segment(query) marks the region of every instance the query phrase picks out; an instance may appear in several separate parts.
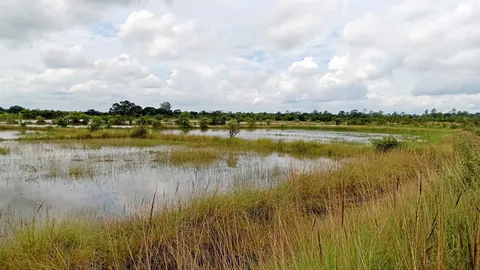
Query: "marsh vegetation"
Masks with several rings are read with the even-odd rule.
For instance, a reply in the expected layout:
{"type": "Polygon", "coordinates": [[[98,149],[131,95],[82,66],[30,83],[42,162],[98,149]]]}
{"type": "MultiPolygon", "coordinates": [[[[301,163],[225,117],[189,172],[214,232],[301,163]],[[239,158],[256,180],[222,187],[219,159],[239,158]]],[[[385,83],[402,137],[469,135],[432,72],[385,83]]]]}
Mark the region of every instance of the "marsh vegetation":
{"type": "MultiPolygon", "coordinates": [[[[360,135],[338,134],[344,137],[354,136],[355,140],[318,140],[329,133],[315,131],[295,132],[291,139],[284,139],[293,132],[287,130],[269,137],[231,138],[225,132],[223,137],[155,131],[147,127],[145,136],[132,136],[133,130],[101,130],[53,129],[37,134],[24,134],[20,139],[0,142],[0,147],[8,149],[8,154],[0,156],[0,265],[7,269],[97,269],[355,269],[407,269],[416,268],[477,269],[480,265],[480,211],[480,144],[477,135],[467,131],[411,132],[414,139],[404,137],[388,137],[382,134],[360,135]],[[316,137],[311,142],[297,137],[316,137]]],[[[239,137],[249,131],[241,130],[239,137]]]]}

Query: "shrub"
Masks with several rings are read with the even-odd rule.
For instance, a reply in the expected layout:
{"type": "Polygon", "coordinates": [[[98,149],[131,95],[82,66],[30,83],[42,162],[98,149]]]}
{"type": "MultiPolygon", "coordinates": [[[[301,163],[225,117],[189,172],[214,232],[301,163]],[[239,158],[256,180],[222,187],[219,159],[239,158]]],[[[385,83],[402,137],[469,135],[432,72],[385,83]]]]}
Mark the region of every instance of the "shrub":
{"type": "Polygon", "coordinates": [[[36,116],[36,124],[39,125],[45,125],[46,123],[46,121],[44,117],[40,116],[36,116]]]}
{"type": "Polygon", "coordinates": [[[240,131],[238,121],[234,120],[232,120],[228,122],[227,125],[229,132],[229,136],[230,138],[234,138],[240,131]]]}
{"type": "Polygon", "coordinates": [[[162,122],[162,121],[155,118],[151,121],[152,127],[155,130],[160,130],[165,128],[165,127],[162,122]]]}
{"type": "Polygon", "coordinates": [[[55,124],[60,127],[66,127],[68,126],[68,122],[66,118],[62,117],[60,118],[58,118],[55,120],[55,124]]]}
{"type": "Polygon", "coordinates": [[[371,142],[373,144],[377,151],[384,152],[388,152],[388,151],[393,149],[398,148],[401,146],[401,142],[396,138],[392,136],[388,136],[381,139],[372,139],[371,142]]]}
{"type": "Polygon", "coordinates": [[[187,129],[191,127],[190,122],[190,113],[188,112],[182,112],[179,117],[177,121],[176,120],[177,125],[181,128],[187,129]]]}
{"type": "Polygon", "coordinates": [[[134,127],[133,127],[131,131],[130,136],[134,138],[146,138],[148,134],[148,127],[144,125],[138,125],[134,127]]]}
{"type": "Polygon", "coordinates": [[[91,131],[96,131],[100,129],[104,123],[103,119],[102,118],[98,116],[93,116],[89,124],[88,125],[88,129],[91,131]]]}
{"type": "Polygon", "coordinates": [[[204,130],[208,129],[211,122],[211,120],[210,119],[206,117],[202,117],[199,122],[199,127],[203,130],[204,130]]]}
{"type": "Polygon", "coordinates": [[[109,118],[106,123],[106,127],[109,128],[110,128],[114,125],[116,124],[116,119],[114,118],[109,118]]]}
{"type": "Polygon", "coordinates": [[[255,118],[251,118],[247,120],[247,124],[248,128],[255,128],[256,124],[256,122],[255,118]]]}

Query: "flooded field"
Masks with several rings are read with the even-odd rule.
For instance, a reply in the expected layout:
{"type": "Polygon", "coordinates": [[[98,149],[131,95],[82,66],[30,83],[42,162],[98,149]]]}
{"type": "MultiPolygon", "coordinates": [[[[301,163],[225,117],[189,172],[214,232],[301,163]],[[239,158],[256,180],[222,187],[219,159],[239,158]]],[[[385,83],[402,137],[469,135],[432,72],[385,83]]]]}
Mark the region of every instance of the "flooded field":
{"type": "MultiPolygon", "coordinates": [[[[289,129],[291,130],[269,129],[258,129],[254,130],[243,130],[235,137],[246,139],[252,139],[250,140],[265,138],[276,140],[291,141],[303,140],[304,141],[313,141],[325,143],[336,142],[346,142],[369,143],[371,139],[378,139],[389,135],[385,134],[375,133],[347,132],[324,131],[316,130],[297,130],[289,129]]],[[[228,130],[209,130],[205,131],[197,130],[188,130],[184,131],[180,130],[168,130],[163,133],[198,135],[211,136],[228,137],[228,130]]],[[[398,135],[396,137],[401,138],[403,137],[398,135]]]]}
{"type": "Polygon", "coordinates": [[[328,159],[302,160],[287,156],[281,156],[277,154],[263,155],[252,153],[229,152],[210,149],[193,149],[177,146],[165,146],[138,148],[134,147],[104,147],[93,149],[80,144],[57,145],[48,143],[26,144],[13,141],[0,142],[0,147],[8,148],[10,152],[6,155],[0,155],[0,217],[11,216],[34,217],[40,205],[42,206],[37,216],[60,217],[65,214],[86,214],[93,217],[118,216],[130,215],[150,205],[153,195],[157,192],[157,202],[173,202],[214,192],[221,192],[230,189],[249,187],[269,187],[287,179],[292,170],[299,171],[325,170],[334,167],[337,163],[328,159]]]}
{"type": "Polygon", "coordinates": [[[25,135],[26,134],[30,134],[41,133],[43,132],[35,131],[17,131],[14,130],[10,131],[0,131],[0,140],[12,140],[17,139],[25,135]]]}

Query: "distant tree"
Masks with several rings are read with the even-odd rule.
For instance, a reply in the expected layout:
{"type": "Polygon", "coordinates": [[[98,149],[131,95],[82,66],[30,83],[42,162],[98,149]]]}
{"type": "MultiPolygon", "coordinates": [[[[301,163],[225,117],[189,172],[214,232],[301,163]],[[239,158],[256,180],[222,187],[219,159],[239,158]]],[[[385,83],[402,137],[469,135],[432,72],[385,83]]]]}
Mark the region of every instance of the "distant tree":
{"type": "Polygon", "coordinates": [[[156,115],[157,111],[155,108],[151,107],[145,107],[144,109],[143,107],[142,114],[145,115],[152,116],[156,115]]]}
{"type": "Polygon", "coordinates": [[[191,127],[190,122],[190,113],[188,112],[182,112],[179,116],[178,120],[177,121],[177,125],[181,128],[182,128],[186,129],[191,127]]]}
{"type": "Polygon", "coordinates": [[[160,130],[165,128],[165,127],[162,122],[162,121],[156,118],[153,118],[151,124],[153,129],[156,130],[160,130]]]}
{"type": "Polygon", "coordinates": [[[166,101],[164,103],[163,101],[160,105],[160,109],[163,110],[167,111],[171,111],[172,107],[170,102],[166,101]]]}
{"type": "Polygon", "coordinates": [[[139,115],[142,111],[142,107],[135,104],[127,100],[123,100],[125,101],[121,101],[118,103],[114,103],[110,109],[109,112],[110,114],[126,116],[134,116],[139,115]]]}
{"type": "Polygon", "coordinates": [[[230,138],[234,138],[240,131],[239,124],[237,120],[230,120],[227,124],[230,138]]]}
{"type": "Polygon", "coordinates": [[[17,114],[23,111],[24,109],[24,108],[18,105],[13,105],[15,106],[11,106],[8,110],[7,108],[6,112],[12,114],[17,114]]]}
{"type": "Polygon", "coordinates": [[[92,116],[90,123],[88,125],[88,129],[93,132],[94,131],[96,131],[102,128],[102,127],[105,123],[103,119],[102,118],[98,116],[94,116],[93,118],[92,116]]]}
{"type": "Polygon", "coordinates": [[[103,114],[99,111],[97,111],[93,109],[90,109],[86,111],[85,114],[91,116],[99,116],[103,114]]]}
{"type": "Polygon", "coordinates": [[[46,121],[44,117],[40,116],[36,116],[36,124],[39,125],[45,125],[46,123],[46,121]]]}
{"type": "Polygon", "coordinates": [[[61,127],[66,127],[68,126],[68,122],[66,118],[65,117],[62,117],[55,119],[54,123],[58,126],[61,127]]]}
{"type": "Polygon", "coordinates": [[[256,122],[255,118],[251,118],[247,119],[247,124],[248,128],[255,128],[256,124],[256,122]]]}
{"type": "Polygon", "coordinates": [[[211,121],[208,117],[202,117],[199,121],[199,127],[203,130],[204,130],[208,129],[211,121]]]}

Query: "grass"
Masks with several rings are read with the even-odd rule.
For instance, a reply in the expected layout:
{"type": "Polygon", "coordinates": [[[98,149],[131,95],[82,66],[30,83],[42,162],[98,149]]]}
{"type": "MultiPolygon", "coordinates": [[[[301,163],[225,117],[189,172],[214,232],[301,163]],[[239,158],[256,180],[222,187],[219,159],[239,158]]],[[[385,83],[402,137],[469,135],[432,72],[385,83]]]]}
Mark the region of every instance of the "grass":
{"type": "Polygon", "coordinates": [[[7,155],[11,152],[10,148],[6,147],[0,147],[0,155],[7,155]]]}
{"type": "Polygon", "coordinates": [[[465,138],[457,138],[454,152],[439,174],[418,174],[417,183],[400,187],[380,200],[373,200],[363,206],[359,212],[356,208],[347,209],[344,215],[331,215],[316,222],[309,231],[303,231],[297,242],[297,246],[279,254],[270,263],[263,265],[262,269],[317,269],[321,268],[366,269],[480,269],[480,263],[480,174],[478,174],[479,162],[474,167],[470,162],[470,157],[480,158],[480,144],[477,138],[465,134],[465,138]],[[471,181],[473,175],[475,180],[471,181]]]}
{"type": "Polygon", "coordinates": [[[176,166],[209,166],[232,155],[225,156],[225,152],[219,150],[214,148],[185,148],[183,149],[174,149],[170,152],[160,152],[156,153],[155,162],[160,163],[170,163],[176,166]]]}
{"type": "MultiPolygon", "coordinates": [[[[62,222],[53,221],[38,229],[32,222],[17,227],[12,236],[0,246],[0,264],[6,269],[56,269],[60,268],[85,269],[304,269],[332,268],[353,269],[429,268],[434,265],[457,268],[476,266],[478,262],[478,215],[476,208],[479,204],[477,164],[468,161],[480,155],[478,140],[468,133],[458,138],[447,140],[442,144],[427,144],[422,147],[395,149],[386,153],[367,151],[358,154],[338,170],[305,174],[291,174],[289,181],[276,187],[262,190],[246,189],[225,194],[213,194],[168,208],[156,206],[154,199],[150,211],[128,219],[114,219],[101,222],[91,222],[73,219],[62,222]],[[470,180],[466,182],[464,175],[470,175],[470,180]],[[463,148],[470,149],[467,154],[463,148]]],[[[299,152],[311,150],[303,144],[286,145],[299,152]]],[[[223,146],[224,141],[219,139],[218,143],[223,146]]],[[[206,143],[199,138],[198,144],[206,143]]],[[[241,145],[247,142],[237,141],[241,145]]]]}
{"type": "Polygon", "coordinates": [[[151,133],[145,139],[131,138],[129,130],[106,130],[95,132],[90,132],[83,130],[72,130],[69,129],[52,131],[42,134],[35,134],[29,135],[22,139],[24,141],[43,141],[47,140],[67,144],[76,144],[81,143],[90,146],[141,146],[170,145],[182,145],[192,147],[214,147],[239,151],[255,151],[269,153],[275,152],[301,156],[350,157],[374,151],[369,145],[350,143],[336,143],[324,144],[316,142],[309,142],[299,141],[289,142],[266,139],[249,140],[237,138],[226,138],[202,136],[182,135],[166,134],[155,132],[151,133]]]}

